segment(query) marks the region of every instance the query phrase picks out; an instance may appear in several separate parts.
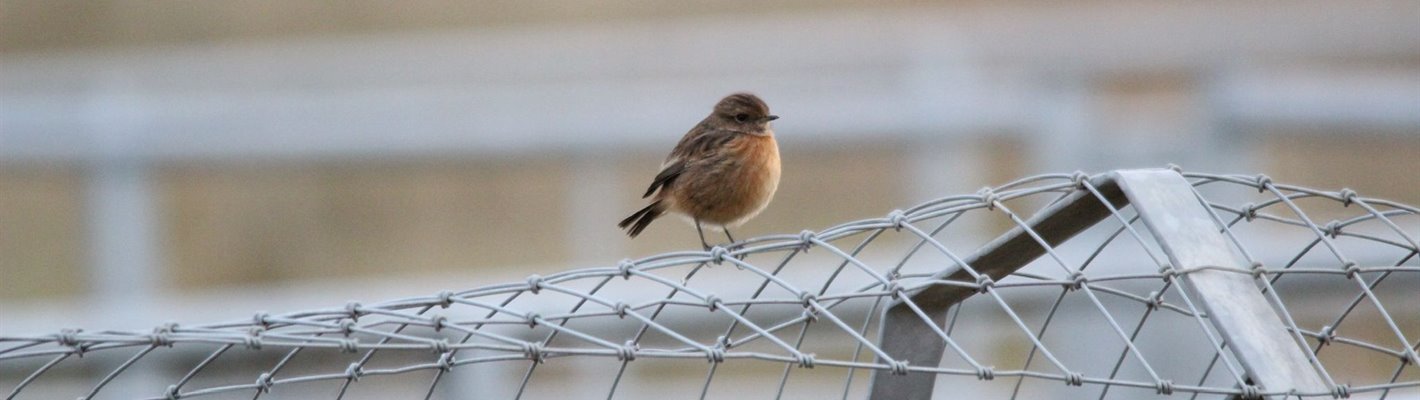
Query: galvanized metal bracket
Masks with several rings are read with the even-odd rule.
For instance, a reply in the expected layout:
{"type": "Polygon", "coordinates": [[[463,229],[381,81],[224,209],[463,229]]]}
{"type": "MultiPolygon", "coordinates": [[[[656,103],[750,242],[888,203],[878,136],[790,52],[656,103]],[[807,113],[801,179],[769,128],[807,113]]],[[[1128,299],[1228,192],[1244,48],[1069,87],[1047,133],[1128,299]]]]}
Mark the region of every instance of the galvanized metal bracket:
{"type": "MultiPolygon", "coordinates": [[[[1131,204],[1175,269],[1192,271],[1180,276],[1189,290],[1250,380],[1263,391],[1296,389],[1305,393],[1328,390],[1301,344],[1297,343],[1249,275],[1215,270],[1191,270],[1200,267],[1247,269],[1248,265],[1232,247],[1184,177],[1171,169],[1119,170],[1090,181],[1115,210],[1131,204]]],[[[947,344],[904,302],[896,301],[883,315],[878,344],[896,362],[906,361],[913,366],[938,366],[947,344]]],[[[1043,240],[1054,247],[1110,216],[1112,211],[1092,193],[1080,189],[1028,219],[1025,224],[1043,240]]],[[[1046,253],[1045,249],[1020,226],[993,240],[962,261],[972,269],[995,280],[1002,279],[1046,253]]],[[[872,375],[870,400],[931,399],[937,374],[924,373],[897,375],[880,369],[872,375]]],[[[934,285],[907,296],[939,327],[944,324],[950,307],[977,293],[973,287],[934,285]]],[[[961,265],[952,265],[934,275],[932,279],[976,282],[961,265]]]]}

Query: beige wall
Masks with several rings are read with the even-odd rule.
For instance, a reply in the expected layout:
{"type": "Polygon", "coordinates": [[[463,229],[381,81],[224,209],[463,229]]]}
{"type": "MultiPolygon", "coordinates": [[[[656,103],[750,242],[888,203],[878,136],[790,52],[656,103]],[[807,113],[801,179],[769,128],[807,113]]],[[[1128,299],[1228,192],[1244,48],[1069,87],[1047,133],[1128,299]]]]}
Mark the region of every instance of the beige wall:
{"type": "Polygon", "coordinates": [[[160,171],[169,268],[177,286],[188,287],[385,274],[419,274],[442,269],[491,267],[501,265],[538,265],[566,263],[567,253],[561,242],[567,167],[552,160],[519,160],[491,161],[454,160],[448,161],[394,161],[279,163],[272,165],[173,166],[160,171]]]}
{"type": "Polygon", "coordinates": [[[84,179],[77,168],[60,165],[0,165],[0,256],[0,300],[30,300],[72,296],[83,293],[89,285],[85,255],[85,228],[84,179]]]}
{"type": "Polygon", "coordinates": [[[1420,204],[1420,175],[1414,172],[1420,170],[1420,139],[1379,129],[1371,130],[1342,127],[1316,127],[1292,128],[1278,127],[1279,134],[1264,136],[1264,157],[1267,161],[1265,169],[1275,180],[1322,188],[1352,188],[1365,196],[1393,200],[1408,204],[1420,204]]]}

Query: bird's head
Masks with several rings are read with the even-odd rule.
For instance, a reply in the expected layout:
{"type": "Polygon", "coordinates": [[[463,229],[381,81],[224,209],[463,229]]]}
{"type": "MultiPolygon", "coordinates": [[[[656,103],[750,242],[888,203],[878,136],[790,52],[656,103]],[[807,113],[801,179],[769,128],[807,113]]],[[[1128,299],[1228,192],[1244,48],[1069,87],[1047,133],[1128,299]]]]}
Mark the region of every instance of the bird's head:
{"type": "Polygon", "coordinates": [[[770,132],[769,123],[780,117],[770,114],[767,104],[757,96],[747,93],[735,93],[724,98],[717,103],[713,110],[711,118],[715,124],[727,129],[740,132],[755,134],[766,134],[770,132]]]}

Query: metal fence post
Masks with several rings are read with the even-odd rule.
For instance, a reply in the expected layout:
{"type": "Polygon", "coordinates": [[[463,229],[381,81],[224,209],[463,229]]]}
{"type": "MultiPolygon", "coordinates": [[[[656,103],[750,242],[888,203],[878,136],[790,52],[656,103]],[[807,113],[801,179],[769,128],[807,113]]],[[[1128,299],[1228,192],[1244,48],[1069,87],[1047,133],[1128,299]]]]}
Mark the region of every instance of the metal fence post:
{"type": "MultiPolygon", "coordinates": [[[[1209,316],[1209,320],[1252,381],[1263,390],[1295,389],[1305,392],[1326,391],[1326,387],[1301,346],[1293,340],[1286,327],[1247,274],[1204,270],[1180,275],[1209,316]]],[[[1164,169],[1117,171],[1092,181],[1092,185],[1116,208],[1132,204],[1176,270],[1215,267],[1246,269],[1246,265],[1234,251],[1193,192],[1191,184],[1175,171],[1164,169]]],[[[889,356],[916,366],[938,366],[946,346],[901,300],[888,307],[882,320],[879,343],[889,356]]],[[[1026,222],[1033,232],[1053,247],[1110,216],[1110,209],[1087,191],[1080,190],[1042,211],[1026,222]]],[[[979,274],[1001,279],[1046,253],[1043,247],[1019,227],[994,240],[963,261],[979,274]]],[[[931,399],[936,374],[893,375],[890,371],[875,371],[870,390],[870,399],[931,399]]],[[[940,326],[951,307],[977,292],[969,287],[936,285],[911,294],[908,298],[940,326]]],[[[933,280],[974,281],[962,265],[953,265],[934,275],[933,280]]]]}
{"type": "MultiPolygon", "coordinates": [[[[1303,392],[1326,391],[1327,387],[1302,347],[1294,340],[1281,318],[1270,305],[1250,275],[1214,270],[1201,270],[1183,274],[1182,278],[1208,314],[1208,318],[1254,384],[1267,391],[1294,389],[1303,392]]],[[[1220,267],[1245,270],[1250,266],[1232,246],[1184,178],[1172,170],[1134,170],[1116,172],[1117,181],[1169,259],[1175,270],[1188,270],[1203,267],[1220,267]]]]}

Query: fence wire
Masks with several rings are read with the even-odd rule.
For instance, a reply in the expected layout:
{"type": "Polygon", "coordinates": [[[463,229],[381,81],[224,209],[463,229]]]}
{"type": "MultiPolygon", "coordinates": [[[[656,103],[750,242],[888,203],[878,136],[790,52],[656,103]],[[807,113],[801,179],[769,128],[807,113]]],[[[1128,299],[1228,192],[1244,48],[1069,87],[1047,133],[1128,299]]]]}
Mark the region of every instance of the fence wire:
{"type": "Polygon", "coordinates": [[[558,385],[558,379],[536,379],[553,365],[591,359],[606,377],[599,387],[576,387],[578,397],[616,398],[633,389],[627,373],[639,363],[669,361],[658,366],[702,372],[689,397],[722,397],[747,376],[734,370],[775,371],[751,377],[770,380],[759,397],[802,398],[798,376],[830,374],[809,382],[822,394],[822,382],[837,382],[834,397],[862,397],[871,371],[938,375],[938,389],[987,398],[1136,398],[1154,395],[1181,398],[1286,396],[1330,398],[1420,396],[1420,311],[1419,211],[1413,206],[1363,196],[1349,189],[1328,191],[1272,182],[1267,176],[1184,174],[1250,268],[1169,268],[1129,206],[1069,242],[1045,249],[1049,255],[1001,280],[933,280],[931,275],[979,247],[981,232],[1023,227],[1033,213],[1076,191],[1093,191],[1088,174],[1036,175],[972,194],[945,197],[902,210],[817,231],[759,237],[705,251],[675,252],[470,289],[324,309],[256,314],[249,319],[207,324],[164,324],[149,332],[67,331],[27,336],[0,331],[0,390],[8,390],[7,399],[52,398],[57,390],[47,377],[72,364],[100,364],[80,398],[98,398],[116,380],[145,368],[178,369],[182,376],[142,398],[270,397],[297,385],[338,400],[387,381],[372,377],[401,377],[406,398],[483,397],[439,391],[460,369],[482,364],[511,365],[521,370],[512,398],[537,398],[539,385],[558,385]],[[1178,278],[1207,269],[1251,276],[1326,382],[1327,391],[1304,392],[1289,388],[1260,389],[1252,384],[1178,278]],[[949,348],[941,365],[912,365],[892,359],[875,340],[877,318],[893,300],[913,308],[949,348]],[[932,324],[907,294],[936,284],[973,288],[977,294],[953,307],[945,325],[932,324]],[[160,365],[142,362],[178,349],[194,356],[166,358],[160,365]],[[240,382],[219,378],[235,371],[257,371],[240,382]],[[255,360],[245,353],[275,354],[274,362],[255,360]],[[314,367],[293,368],[303,357],[318,361],[314,367]]]}

